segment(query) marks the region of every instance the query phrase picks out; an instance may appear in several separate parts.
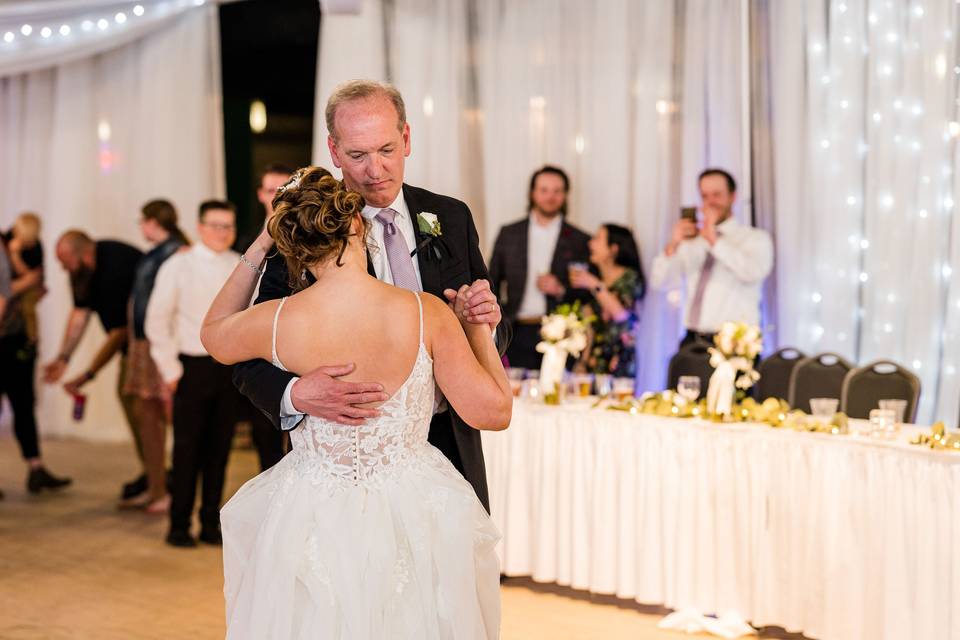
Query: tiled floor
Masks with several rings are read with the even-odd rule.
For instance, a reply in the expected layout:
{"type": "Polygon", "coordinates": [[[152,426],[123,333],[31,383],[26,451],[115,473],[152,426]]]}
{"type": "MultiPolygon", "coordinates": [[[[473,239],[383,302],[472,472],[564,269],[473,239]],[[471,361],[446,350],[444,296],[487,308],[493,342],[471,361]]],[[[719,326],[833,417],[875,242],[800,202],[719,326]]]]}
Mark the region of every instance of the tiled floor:
{"type": "MultiPolygon", "coordinates": [[[[121,483],[137,474],[130,446],[61,440],[44,442],[45,457],[52,471],[74,477],[75,486],[58,495],[29,496],[24,489],[24,469],[14,442],[8,437],[0,438],[0,485],[7,497],[0,504],[0,640],[58,640],[205,639],[222,638],[224,631],[220,548],[204,546],[194,550],[173,549],[162,543],[166,520],[139,513],[117,511],[113,503],[121,483]]],[[[503,587],[503,640],[579,640],[595,638],[610,640],[680,639],[692,636],[657,630],[655,626],[663,612],[639,609],[628,602],[594,598],[582,593],[510,579],[503,587]]],[[[248,451],[234,451],[229,470],[228,495],[255,472],[255,455],[248,451]]]]}

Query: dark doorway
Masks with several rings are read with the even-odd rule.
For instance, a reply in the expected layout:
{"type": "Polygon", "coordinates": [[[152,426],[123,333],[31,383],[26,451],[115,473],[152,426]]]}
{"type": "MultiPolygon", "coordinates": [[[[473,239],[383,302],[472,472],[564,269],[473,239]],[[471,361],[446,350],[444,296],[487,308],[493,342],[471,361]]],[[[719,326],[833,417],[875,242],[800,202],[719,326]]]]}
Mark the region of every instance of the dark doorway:
{"type": "Polygon", "coordinates": [[[264,210],[256,198],[259,174],[267,164],[279,162],[295,168],[311,164],[316,69],[320,16],[319,3],[315,0],[247,0],[219,5],[227,197],[238,207],[238,250],[243,251],[264,222],[264,210]],[[266,128],[261,132],[253,132],[250,119],[251,105],[257,99],[266,106],[266,128]]]}

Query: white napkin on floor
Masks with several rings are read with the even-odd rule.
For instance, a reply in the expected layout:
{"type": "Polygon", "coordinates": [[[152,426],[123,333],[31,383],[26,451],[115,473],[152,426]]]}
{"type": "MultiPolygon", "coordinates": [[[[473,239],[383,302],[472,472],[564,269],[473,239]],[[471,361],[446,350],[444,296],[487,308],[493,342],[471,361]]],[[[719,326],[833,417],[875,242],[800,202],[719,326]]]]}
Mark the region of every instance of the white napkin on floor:
{"type": "Polygon", "coordinates": [[[749,635],[756,635],[756,631],[740,616],[736,613],[731,611],[723,612],[717,617],[709,617],[694,609],[686,608],[672,613],[663,618],[658,624],[658,628],[693,633],[706,632],[722,638],[733,639],[749,635]]]}

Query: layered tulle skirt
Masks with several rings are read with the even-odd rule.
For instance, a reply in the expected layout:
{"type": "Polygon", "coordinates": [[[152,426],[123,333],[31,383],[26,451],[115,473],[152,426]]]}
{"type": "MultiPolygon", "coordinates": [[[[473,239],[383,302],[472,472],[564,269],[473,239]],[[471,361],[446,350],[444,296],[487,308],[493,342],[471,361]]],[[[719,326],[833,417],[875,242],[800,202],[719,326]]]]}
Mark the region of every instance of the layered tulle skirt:
{"type": "Polygon", "coordinates": [[[246,483],[222,510],[227,639],[458,640],[486,640],[498,637],[500,615],[498,559],[494,548],[500,536],[469,484],[437,449],[426,444],[399,467],[367,480],[350,482],[328,475],[310,454],[294,451],[274,467],[246,483]]]}

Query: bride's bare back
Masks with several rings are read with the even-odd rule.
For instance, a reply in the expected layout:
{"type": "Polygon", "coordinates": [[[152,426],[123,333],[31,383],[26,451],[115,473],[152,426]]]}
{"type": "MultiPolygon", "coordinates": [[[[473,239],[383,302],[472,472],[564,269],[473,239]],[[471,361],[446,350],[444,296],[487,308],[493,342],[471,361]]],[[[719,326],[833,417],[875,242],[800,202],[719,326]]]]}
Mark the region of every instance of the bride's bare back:
{"type": "MultiPolygon", "coordinates": [[[[350,290],[346,286],[332,287],[327,291],[312,287],[288,299],[279,316],[277,330],[277,355],[288,370],[302,376],[318,367],[354,363],[356,369],[342,379],[352,381],[380,382],[388,395],[392,395],[404,382],[414,366],[419,346],[419,312],[416,299],[410,291],[385,284],[372,278],[350,290]]],[[[429,344],[428,328],[425,321],[425,343],[429,344]]]]}
{"type": "MultiPolygon", "coordinates": [[[[354,364],[356,368],[343,380],[380,383],[388,396],[402,386],[414,366],[419,346],[419,314],[416,299],[411,291],[388,285],[354,268],[328,273],[315,284],[288,298],[278,316],[279,300],[265,302],[222,319],[216,327],[205,332],[205,343],[218,360],[228,364],[256,358],[272,360],[273,321],[277,316],[277,356],[287,370],[302,376],[319,367],[354,364]]],[[[508,427],[512,398],[488,325],[468,325],[464,329],[445,302],[430,294],[422,293],[424,345],[433,362],[433,373],[441,392],[466,423],[478,429],[502,429],[508,427]],[[470,341],[464,331],[471,332],[470,341]]]]}

